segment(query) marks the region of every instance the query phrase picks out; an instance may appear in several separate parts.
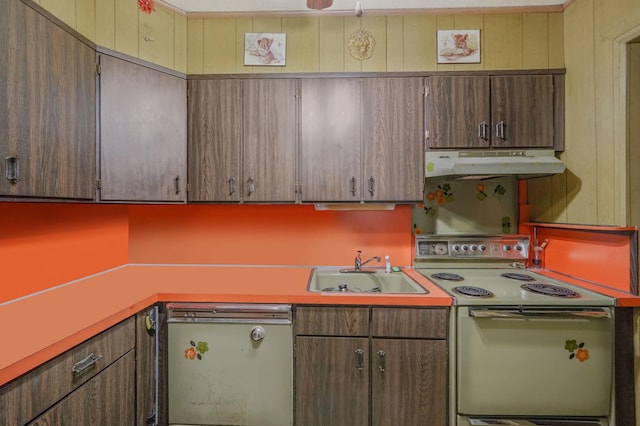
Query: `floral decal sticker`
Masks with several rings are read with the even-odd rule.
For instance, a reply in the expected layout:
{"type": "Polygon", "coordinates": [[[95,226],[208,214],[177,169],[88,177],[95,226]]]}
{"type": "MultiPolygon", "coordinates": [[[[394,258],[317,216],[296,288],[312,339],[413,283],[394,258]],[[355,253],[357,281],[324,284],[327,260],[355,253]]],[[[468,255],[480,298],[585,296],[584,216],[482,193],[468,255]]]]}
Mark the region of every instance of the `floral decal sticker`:
{"type": "MultiPolygon", "coordinates": [[[[483,183],[477,183],[475,189],[477,193],[476,198],[480,201],[485,200],[488,196],[486,192],[485,193],[486,187],[483,183]]],[[[501,196],[506,194],[507,190],[503,185],[499,184],[493,189],[493,195],[496,196],[498,195],[501,196]]]]}
{"type": "Polygon", "coordinates": [[[152,12],[156,11],[155,7],[154,0],[137,0],[138,6],[141,11],[150,15],[152,12]]]}
{"type": "Polygon", "coordinates": [[[441,185],[438,185],[436,191],[431,191],[426,194],[426,199],[430,205],[426,205],[422,204],[420,205],[428,216],[434,216],[436,213],[435,206],[432,204],[442,205],[446,203],[452,203],[455,199],[450,184],[446,183],[441,185]]]}
{"type": "Polygon", "coordinates": [[[189,360],[193,360],[197,358],[198,360],[202,360],[202,356],[209,350],[207,342],[203,342],[199,341],[199,342],[190,341],[190,345],[184,352],[184,357],[189,360]]]}
{"type": "Polygon", "coordinates": [[[589,358],[589,351],[584,348],[584,341],[578,344],[576,340],[566,340],[564,348],[570,352],[569,359],[576,359],[581,362],[586,362],[589,358]]]}

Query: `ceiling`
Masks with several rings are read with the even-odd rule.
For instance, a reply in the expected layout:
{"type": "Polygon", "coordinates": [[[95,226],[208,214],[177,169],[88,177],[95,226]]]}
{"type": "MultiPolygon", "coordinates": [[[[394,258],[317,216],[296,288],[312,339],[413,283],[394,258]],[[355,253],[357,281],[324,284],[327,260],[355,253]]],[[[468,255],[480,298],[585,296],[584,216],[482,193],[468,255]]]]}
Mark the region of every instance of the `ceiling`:
{"type": "MultiPolygon", "coordinates": [[[[160,0],[158,1],[188,14],[236,14],[240,15],[253,14],[335,14],[342,15],[355,13],[357,0],[333,0],[333,5],[321,11],[307,9],[306,0],[160,0]]],[[[545,11],[556,10],[561,10],[572,0],[360,0],[361,5],[364,15],[397,14],[420,12],[433,12],[453,9],[470,11],[479,10],[486,12],[491,9],[499,11],[514,9],[525,9],[545,11]]]]}

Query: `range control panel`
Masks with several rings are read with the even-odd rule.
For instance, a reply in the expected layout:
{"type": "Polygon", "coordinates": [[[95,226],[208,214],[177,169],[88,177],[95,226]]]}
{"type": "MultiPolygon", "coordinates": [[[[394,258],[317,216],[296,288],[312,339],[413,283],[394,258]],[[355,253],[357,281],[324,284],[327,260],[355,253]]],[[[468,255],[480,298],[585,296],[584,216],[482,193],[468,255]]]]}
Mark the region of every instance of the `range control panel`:
{"type": "Polygon", "coordinates": [[[522,235],[487,237],[443,236],[434,236],[416,235],[416,259],[474,258],[475,259],[500,259],[523,260],[528,258],[529,250],[529,237],[522,235]]]}

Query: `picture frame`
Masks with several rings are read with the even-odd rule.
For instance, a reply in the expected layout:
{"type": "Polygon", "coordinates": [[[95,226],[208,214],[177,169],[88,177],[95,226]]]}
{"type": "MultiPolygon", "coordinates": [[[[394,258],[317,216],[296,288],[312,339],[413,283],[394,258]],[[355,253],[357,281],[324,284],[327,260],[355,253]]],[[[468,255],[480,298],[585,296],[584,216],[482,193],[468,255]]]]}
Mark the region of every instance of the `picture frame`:
{"type": "Polygon", "coordinates": [[[481,63],[480,29],[470,29],[468,30],[437,30],[437,63],[481,63]]]}
{"type": "Polygon", "coordinates": [[[245,33],[244,62],[244,66],[285,66],[286,62],[286,33],[245,33]]]}

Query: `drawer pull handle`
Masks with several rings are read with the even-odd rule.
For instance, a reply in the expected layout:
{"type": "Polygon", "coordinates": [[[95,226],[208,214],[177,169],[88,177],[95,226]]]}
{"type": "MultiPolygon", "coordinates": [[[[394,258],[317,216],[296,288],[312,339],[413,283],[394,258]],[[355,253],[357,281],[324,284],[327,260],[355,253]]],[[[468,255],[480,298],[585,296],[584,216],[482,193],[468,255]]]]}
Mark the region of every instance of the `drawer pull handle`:
{"type": "Polygon", "coordinates": [[[96,355],[92,352],[90,355],[83,359],[77,362],[72,368],[72,376],[76,377],[82,374],[88,369],[96,364],[96,362],[103,358],[101,355],[96,355]]]}
{"type": "Polygon", "coordinates": [[[386,354],[384,351],[380,350],[377,352],[379,360],[379,365],[378,367],[380,372],[384,372],[385,370],[385,358],[386,354]]]}
{"type": "Polygon", "coordinates": [[[350,180],[350,191],[352,195],[352,196],[356,196],[357,187],[356,186],[357,182],[355,177],[352,177],[350,180]]]}
{"type": "Polygon", "coordinates": [[[356,360],[356,369],[361,372],[363,371],[364,357],[364,351],[361,349],[357,349],[355,350],[356,360]]]}
{"type": "Polygon", "coordinates": [[[5,157],[5,177],[12,185],[17,183],[20,179],[19,174],[19,161],[20,157],[16,156],[11,156],[9,157],[5,157]]]}

